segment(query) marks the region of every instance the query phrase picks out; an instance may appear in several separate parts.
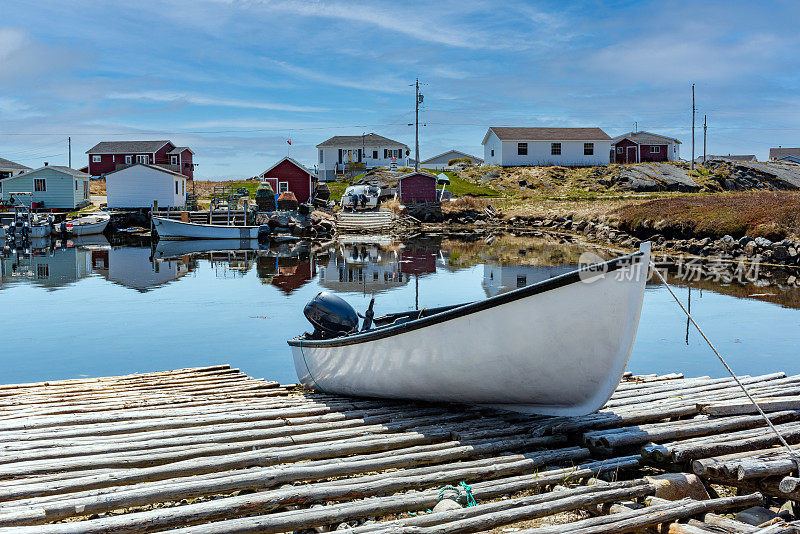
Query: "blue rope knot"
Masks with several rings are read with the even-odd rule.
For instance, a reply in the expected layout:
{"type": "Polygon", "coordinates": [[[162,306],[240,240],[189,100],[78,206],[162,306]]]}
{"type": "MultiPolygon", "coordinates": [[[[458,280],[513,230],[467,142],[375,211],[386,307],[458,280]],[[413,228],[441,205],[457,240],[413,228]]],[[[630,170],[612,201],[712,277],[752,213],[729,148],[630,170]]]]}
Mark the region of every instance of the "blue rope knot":
{"type": "Polygon", "coordinates": [[[450,497],[445,497],[445,492],[455,492],[456,496],[451,499],[459,504],[463,497],[465,498],[467,507],[477,506],[477,503],[472,492],[472,487],[463,481],[457,486],[443,486],[439,491],[438,501],[441,501],[445,498],[452,498],[450,497]]]}
{"type": "Polygon", "coordinates": [[[466,499],[466,506],[469,507],[476,506],[476,501],[473,495],[471,486],[462,481],[459,485],[463,488],[465,493],[466,499]]]}

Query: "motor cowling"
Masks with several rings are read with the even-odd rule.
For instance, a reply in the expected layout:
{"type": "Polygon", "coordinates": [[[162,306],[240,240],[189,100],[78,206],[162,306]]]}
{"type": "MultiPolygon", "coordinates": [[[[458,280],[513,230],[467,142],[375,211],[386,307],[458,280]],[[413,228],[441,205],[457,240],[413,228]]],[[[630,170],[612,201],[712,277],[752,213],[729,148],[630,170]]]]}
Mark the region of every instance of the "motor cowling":
{"type": "Polygon", "coordinates": [[[316,295],[304,308],[304,314],[315,329],[315,335],[319,337],[333,337],[357,331],[359,323],[358,313],[343,299],[329,292],[323,291],[316,295]]]}

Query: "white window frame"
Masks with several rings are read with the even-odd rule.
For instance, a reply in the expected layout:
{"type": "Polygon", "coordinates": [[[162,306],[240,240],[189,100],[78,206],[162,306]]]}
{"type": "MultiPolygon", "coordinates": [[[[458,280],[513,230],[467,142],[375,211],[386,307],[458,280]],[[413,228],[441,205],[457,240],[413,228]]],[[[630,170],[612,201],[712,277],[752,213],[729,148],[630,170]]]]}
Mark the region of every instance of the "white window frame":
{"type": "Polygon", "coordinates": [[[375,160],[379,159],[379,151],[377,150],[373,150],[372,155],[372,159],[376,159],[375,160]]]}
{"type": "Polygon", "coordinates": [[[102,159],[101,156],[102,155],[92,155],[92,162],[95,163],[100,163],[102,159]]]}
{"type": "Polygon", "coordinates": [[[288,181],[279,181],[278,184],[278,193],[280,194],[285,192],[289,192],[289,185],[288,181]]]}
{"type": "Polygon", "coordinates": [[[322,164],[324,163],[324,150],[320,149],[319,152],[319,163],[322,164]]]}
{"type": "Polygon", "coordinates": [[[126,155],[125,158],[125,164],[132,164],[133,160],[133,156],[131,155],[126,155]]]}
{"type": "Polygon", "coordinates": [[[171,165],[178,165],[178,156],[176,155],[171,155],[170,159],[171,161],[171,165]]]}
{"type": "Polygon", "coordinates": [[[562,143],[558,142],[555,142],[551,143],[551,155],[558,155],[558,156],[562,155],[562,143]]]}
{"type": "Polygon", "coordinates": [[[47,192],[47,183],[45,178],[34,178],[33,182],[34,186],[34,192],[47,192]],[[41,189],[37,188],[37,184],[41,184],[41,189]]]}
{"type": "Polygon", "coordinates": [[[518,155],[522,155],[527,156],[528,154],[528,143],[526,142],[518,142],[517,145],[517,151],[518,155]]]}
{"type": "Polygon", "coordinates": [[[594,143],[586,142],[584,144],[584,156],[590,156],[594,155],[594,143]]]}
{"type": "Polygon", "coordinates": [[[650,153],[653,154],[660,154],[661,152],[661,147],[659,146],[650,146],[650,153]]]}
{"type": "Polygon", "coordinates": [[[619,146],[617,147],[616,148],[616,153],[619,154],[624,154],[624,147],[620,146],[619,146]]]}
{"type": "Polygon", "coordinates": [[[145,154],[146,155],[136,155],[136,163],[147,164],[149,164],[149,155],[145,154]]]}

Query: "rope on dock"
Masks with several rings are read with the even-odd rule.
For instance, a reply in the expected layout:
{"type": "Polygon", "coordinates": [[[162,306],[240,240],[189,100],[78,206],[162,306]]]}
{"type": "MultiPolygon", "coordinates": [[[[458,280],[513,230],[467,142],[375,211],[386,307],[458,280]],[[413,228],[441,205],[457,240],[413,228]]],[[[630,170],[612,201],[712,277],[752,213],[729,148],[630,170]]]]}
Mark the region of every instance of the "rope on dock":
{"type": "Polygon", "coordinates": [[[771,430],[777,437],[779,441],[787,450],[790,458],[792,458],[796,464],[798,471],[800,475],[800,458],[794,449],[792,449],[781,433],[777,429],[738,377],[724,358],[716,348],[696,321],[674,292],[671,287],[651,259],[650,264],[652,269],[677,303],[723,365],[727,371],[741,389],[748,399],[753,405],[771,430]]]}

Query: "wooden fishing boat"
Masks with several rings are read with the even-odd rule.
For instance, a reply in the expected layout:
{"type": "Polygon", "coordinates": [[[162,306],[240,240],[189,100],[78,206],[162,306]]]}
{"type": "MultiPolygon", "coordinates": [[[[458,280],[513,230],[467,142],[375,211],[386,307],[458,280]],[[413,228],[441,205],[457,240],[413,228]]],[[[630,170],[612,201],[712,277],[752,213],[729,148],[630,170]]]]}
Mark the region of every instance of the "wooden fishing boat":
{"type": "Polygon", "coordinates": [[[315,327],[315,332],[289,340],[298,376],[303,385],[326,392],[372,397],[402,398],[479,404],[531,413],[574,416],[590,413],[600,408],[610,397],[627,366],[639,322],[650,257],[650,243],[643,244],[638,252],[605,262],[593,264],[535,284],[477,302],[434,309],[386,315],[374,319],[375,326],[371,328],[372,302],[365,316],[366,330],[358,331],[358,316],[346,303],[333,295],[321,293],[303,311],[315,327]]]}
{"type": "Polygon", "coordinates": [[[161,217],[152,217],[154,225],[160,239],[258,239],[259,226],[246,226],[203,224],[179,221],[161,217]]]}
{"type": "Polygon", "coordinates": [[[75,236],[102,234],[105,230],[110,221],[110,214],[106,213],[96,213],[87,215],[66,221],[66,232],[75,236]]]}

